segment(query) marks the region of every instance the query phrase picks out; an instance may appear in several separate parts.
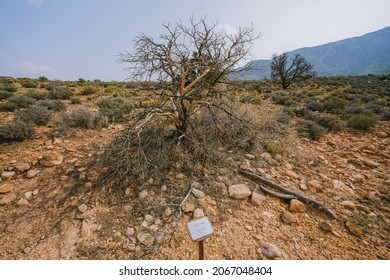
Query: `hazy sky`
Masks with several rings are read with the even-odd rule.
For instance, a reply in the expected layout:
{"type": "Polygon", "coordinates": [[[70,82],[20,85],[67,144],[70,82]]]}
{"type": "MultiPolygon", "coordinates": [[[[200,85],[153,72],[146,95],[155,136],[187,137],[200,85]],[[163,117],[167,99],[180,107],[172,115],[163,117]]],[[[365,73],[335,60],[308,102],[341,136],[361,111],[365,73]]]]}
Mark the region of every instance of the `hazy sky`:
{"type": "Polygon", "coordinates": [[[163,32],[162,23],[174,23],[180,20],[186,21],[192,16],[198,18],[206,16],[210,22],[216,21],[225,28],[233,31],[240,26],[247,26],[253,23],[256,31],[262,35],[254,44],[254,58],[259,59],[263,58],[268,59],[273,54],[308,46],[313,46],[365,34],[390,25],[390,0],[228,0],[223,1],[207,0],[186,1],[172,0],[141,0],[135,1],[127,0],[0,0],[0,76],[29,77],[34,78],[45,76],[51,79],[74,80],[79,78],[123,81],[126,77],[125,65],[117,63],[116,59],[119,52],[132,51],[133,40],[140,31],[156,38],[163,32]]]}

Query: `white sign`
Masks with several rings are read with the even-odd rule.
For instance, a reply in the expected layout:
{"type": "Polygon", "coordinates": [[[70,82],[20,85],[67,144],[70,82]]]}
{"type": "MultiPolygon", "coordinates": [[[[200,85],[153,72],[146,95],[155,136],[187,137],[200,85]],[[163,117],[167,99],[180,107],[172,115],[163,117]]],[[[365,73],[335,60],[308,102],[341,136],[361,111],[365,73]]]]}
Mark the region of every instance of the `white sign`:
{"type": "Polygon", "coordinates": [[[187,223],[187,226],[191,236],[192,241],[200,241],[206,238],[212,234],[213,233],[213,229],[208,217],[205,216],[200,218],[192,220],[187,223]]]}

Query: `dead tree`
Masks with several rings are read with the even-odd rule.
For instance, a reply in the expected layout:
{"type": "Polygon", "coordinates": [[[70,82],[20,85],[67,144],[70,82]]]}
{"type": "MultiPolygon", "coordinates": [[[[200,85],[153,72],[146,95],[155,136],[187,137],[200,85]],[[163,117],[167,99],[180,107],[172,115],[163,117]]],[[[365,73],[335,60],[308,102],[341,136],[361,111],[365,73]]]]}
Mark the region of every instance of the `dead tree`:
{"type": "Polygon", "coordinates": [[[141,33],[135,38],[134,53],[120,53],[119,62],[131,64],[128,68],[130,80],[156,80],[161,82],[158,92],[152,92],[156,105],[144,115],[144,121],[139,125],[139,129],[150,120],[156,117],[162,117],[168,119],[175,127],[174,136],[181,142],[181,138],[185,138],[191,117],[203,106],[208,106],[217,97],[216,90],[218,84],[224,81],[224,77],[230,73],[237,67],[237,63],[247,58],[251,52],[251,46],[258,36],[254,34],[253,26],[241,28],[234,34],[227,34],[222,31],[218,31],[217,23],[208,24],[205,18],[195,21],[192,17],[188,26],[180,22],[172,26],[168,24],[162,24],[166,31],[158,40],[141,33]]]}
{"type": "Polygon", "coordinates": [[[295,80],[302,79],[307,79],[312,77],[316,74],[314,70],[313,65],[307,62],[305,58],[299,54],[297,54],[291,59],[291,63],[288,62],[288,57],[289,57],[287,53],[284,53],[279,56],[275,54],[272,56],[271,67],[271,79],[276,82],[281,84],[283,89],[287,89],[295,80]]]}

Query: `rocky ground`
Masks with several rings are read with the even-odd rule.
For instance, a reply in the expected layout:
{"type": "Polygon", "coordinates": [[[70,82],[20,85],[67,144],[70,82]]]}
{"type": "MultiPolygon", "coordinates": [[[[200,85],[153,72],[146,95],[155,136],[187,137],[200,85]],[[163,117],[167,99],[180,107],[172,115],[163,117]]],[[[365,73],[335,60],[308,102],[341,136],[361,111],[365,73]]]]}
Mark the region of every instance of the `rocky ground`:
{"type": "MultiPolygon", "coordinates": [[[[76,137],[67,140],[47,137],[49,127],[40,127],[36,139],[0,146],[1,179],[0,189],[0,259],[132,259],[136,258],[155,259],[198,259],[197,244],[191,240],[185,224],[195,216],[208,215],[215,232],[205,242],[205,259],[390,259],[389,241],[390,217],[389,199],[390,195],[390,126],[388,122],[380,122],[369,134],[350,129],[329,133],[317,141],[300,138],[294,139],[294,148],[284,155],[265,153],[243,155],[242,166],[290,189],[311,197],[330,207],[337,214],[338,219],[331,219],[326,213],[309,205],[287,201],[262,193],[258,184],[234,171],[221,169],[214,175],[216,184],[226,189],[226,196],[217,200],[208,192],[209,188],[200,182],[191,181],[192,190],[182,206],[182,219],[176,219],[179,213],[172,214],[173,209],[168,204],[160,218],[149,212],[142,217],[133,217],[132,212],[135,201],[163,195],[170,190],[168,186],[158,186],[158,193],[142,192],[126,203],[107,203],[104,197],[108,193],[103,189],[94,189],[94,183],[98,174],[87,165],[93,160],[96,151],[103,150],[115,133],[123,128],[122,124],[112,125],[108,129],[94,130],[78,130],[76,137]],[[167,229],[169,234],[160,234],[167,229]]],[[[175,180],[191,180],[183,174],[175,174],[175,180]]]]}

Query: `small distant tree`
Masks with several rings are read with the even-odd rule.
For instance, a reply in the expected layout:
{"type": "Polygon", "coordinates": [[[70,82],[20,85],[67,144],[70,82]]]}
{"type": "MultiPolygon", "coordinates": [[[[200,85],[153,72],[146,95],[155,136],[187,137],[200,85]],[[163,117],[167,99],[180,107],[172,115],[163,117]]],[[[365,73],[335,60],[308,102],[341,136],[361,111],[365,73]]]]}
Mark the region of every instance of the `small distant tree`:
{"type": "Polygon", "coordinates": [[[291,58],[289,63],[288,59],[289,57],[287,53],[284,53],[279,56],[275,54],[272,56],[271,67],[271,79],[276,82],[282,85],[283,89],[287,89],[295,80],[302,79],[307,79],[312,77],[316,75],[313,65],[307,62],[305,58],[299,54],[297,54],[292,58],[291,58]]]}

